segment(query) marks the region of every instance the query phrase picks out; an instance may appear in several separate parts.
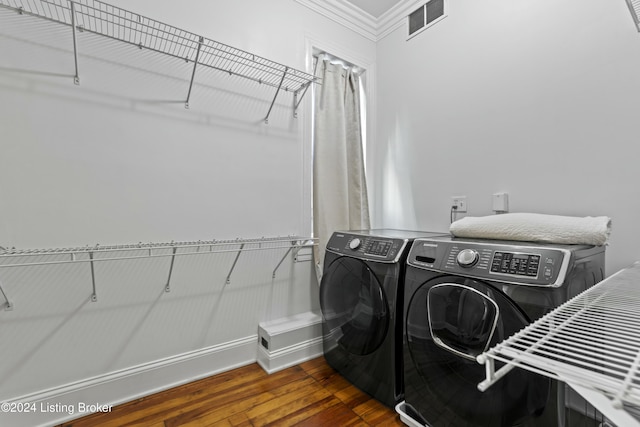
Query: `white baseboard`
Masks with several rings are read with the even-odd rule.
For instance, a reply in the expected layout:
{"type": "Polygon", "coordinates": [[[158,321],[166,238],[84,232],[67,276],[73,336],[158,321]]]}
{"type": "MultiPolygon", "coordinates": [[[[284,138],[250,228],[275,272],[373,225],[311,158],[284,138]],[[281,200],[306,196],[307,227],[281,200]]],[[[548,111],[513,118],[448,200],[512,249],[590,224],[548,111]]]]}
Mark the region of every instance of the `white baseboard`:
{"type": "Polygon", "coordinates": [[[311,340],[275,351],[269,351],[260,345],[258,348],[258,357],[257,362],[266,372],[270,374],[318,357],[323,354],[322,337],[311,340]]]}
{"type": "Polygon", "coordinates": [[[163,359],[31,394],[18,397],[2,403],[0,410],[0,426],[25,427],[40,427],[51,426],[99,411],[108,411],[113,406],[238,367],[254,363],[256,359],[258,336],[254,335],[248,337],[199,350],[163,359]]]}

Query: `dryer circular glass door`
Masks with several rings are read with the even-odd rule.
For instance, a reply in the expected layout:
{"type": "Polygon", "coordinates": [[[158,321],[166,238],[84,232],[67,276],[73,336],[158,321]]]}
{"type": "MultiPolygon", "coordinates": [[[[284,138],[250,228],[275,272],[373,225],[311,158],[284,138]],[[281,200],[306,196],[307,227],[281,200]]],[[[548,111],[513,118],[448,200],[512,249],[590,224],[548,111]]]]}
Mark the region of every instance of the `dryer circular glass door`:
{"type": "Polygon", "coordinates": [[[486,369],[475,360],[476,356],[518,331],[530,322],[518,306],[497,288],[489,284],[457,276],[442,276],[428,281],[418,286],[409,301],[406,316],[406,342],[412,366],[412,378],[404,380],[411,389],[407,391],[407,402],[417,407],[422,416],[432,425],[483,426],[510,426],[522,420],[542,413],[549,398],[550,381],[543,377],[518,369],[513,370],[485,392],[480,392],[476,387],[484,378],[486,369]]]}
{"type": "Polygon", "coordinates": [[[320,303],[323,316],[333,340],[348,352],[357,355],[367,355],[378,349],[383,342],[389,328],[390,314],[388,302],[379,280],[369,266],[361,260],[349,257],[338,257],[325,269],[320,287],[320,303]]]}

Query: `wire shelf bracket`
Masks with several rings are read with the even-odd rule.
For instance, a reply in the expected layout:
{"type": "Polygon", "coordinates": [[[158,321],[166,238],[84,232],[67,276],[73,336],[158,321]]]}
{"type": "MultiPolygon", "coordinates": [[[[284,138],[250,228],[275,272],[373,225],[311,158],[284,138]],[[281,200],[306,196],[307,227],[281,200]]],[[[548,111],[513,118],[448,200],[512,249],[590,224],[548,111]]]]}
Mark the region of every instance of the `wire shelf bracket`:
{"type": "Polygon", "coordinates": [[[302,92],[299,96],[300,90],[294,92],[293,99],[293,117],[297,119],[297,112],[298,108],[308,89],[310,85],[310,83],[306,84],[302,90],[302,92]]]}
{"type": "Polygon", "coordinates": [[[77,46],[76,23],[76,14],[74,2],[75,1],[69,0],[71,14],[71,23],[73,43],[74,59],[75,69],[74,80],[74,84],[79,85],[80,83],[78,61],[78,50],[77,46]]]}
{"type": "Polygon", "coordinates": [[[2,282],[0,282],[0,293],[1,293],[5,300],[5,302],[4,307],[5,311],[9,311],[13,310],[14,306],[12,302],[8,297],[2,286],[2,282]]]}
{"type": "Polygon", "coordinates": [[[230,284],[231,280],[231,276],[239,258],[244,248],[245,244],[246,243],[242,243],[238,251],[230,270],[226,278],[226,284],[230,284]]]}
{"type": "Polygon", "coordinates": [[[91,277],[92,283],[92,293],[90,298],[92,302],[97,302],[96,282],[95,278],[94,259],[94,254],[93,252],[89,252],[90,266],[91,277]]]}
{"type": "Polygon", "coordinates": [[[279,262],[274,269],[272,274],[272,278],[275,279],[277,271],[286,258],[292,251],[296,246],[296,242],[294,241],[290,243],[292,243],[292,246],[287,250],[285,254],[279,262]]]}
{"type": "MultiPolygon", "coordinates": [[[[177,248],[173,246],[170,264],[167,281],[165,288],[165,292],[170,292],[170,286],[171,278],[173,270],[175,259],[177,248]]],[[[149,255],[151,256],[151,248],[149,251],[149,255]]]]}
{"type": "Polygon", "coordinates": [[[248,52],[198,35],[97,0],[0,0],[0,8],[12,10],[22,15],[35,17],[70,26],[72,30],[75,66],[74,83],[80,84],[77,33],[86,32],[116,40],[183,60],[194,62],[189,82],[189,88],[185,104],[188,110],[194,82],[196,67],[202,66],[269,86],[277,89],[263,122],[268,122],[277,97],[283,91],[293,93],[293,117],[297,119],[297,110],[311,83],[322,84],[320,78],[248,52]]]}
{"type": "Polygon", "coordinates": [[[189,110],[189,102],[191,94],[193,84],[200,54],[201,48],[204,41],[204,37],[199,37],[198,45],[195,59],[189,86],[187,97],[185,103],[185,108],[189,110]]]}
{"type": "MultiPolygon", "coordinates": [[[[282,85],[285,79],[288,69],[289,68],[285,68],[285,70],[283,74],[279,84],[276,90],[276,92],[268,110],[267,114],[264,120],[265,124],[268,124],[268,120],[277,97],[282,87],[282,85]]],[[[295,108],[294,110],[294,117],[295,115],[295,108]]]]}

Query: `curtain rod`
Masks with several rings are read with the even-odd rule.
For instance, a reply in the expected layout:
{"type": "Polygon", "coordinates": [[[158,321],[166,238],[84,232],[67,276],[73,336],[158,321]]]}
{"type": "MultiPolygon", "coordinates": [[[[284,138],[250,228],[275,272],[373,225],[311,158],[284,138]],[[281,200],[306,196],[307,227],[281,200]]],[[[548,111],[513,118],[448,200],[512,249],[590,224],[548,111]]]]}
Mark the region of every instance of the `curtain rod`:
{"type": "Polygon", "coordinates": [[[363,74],[367,70],[361,67],[341,58],[327,53],[323,51],[319,51],[319,52],[312,55],[316,58],[316,63],[321,57],[325,57],[330,63],[342,65],[346,69],[352,68],[351,69],[353,73],[359,76],[363,74]]]}

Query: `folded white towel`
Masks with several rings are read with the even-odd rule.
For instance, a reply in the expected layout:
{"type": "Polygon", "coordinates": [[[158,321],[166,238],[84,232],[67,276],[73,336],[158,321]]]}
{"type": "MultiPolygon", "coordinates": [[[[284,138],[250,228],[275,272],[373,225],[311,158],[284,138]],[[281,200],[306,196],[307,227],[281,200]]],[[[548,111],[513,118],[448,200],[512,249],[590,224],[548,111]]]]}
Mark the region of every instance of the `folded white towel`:
{"type": "Polygon", "coordinates": [[[466,217],[452,223],[450,227],[450,232],[457,237],[541,242],[565,244],[578,244],[603,245],[607,242],[610,233],[611,219],[605,216],[597,217],[574,217],[527,213],[510,213],[483,217],[466,217]]]}

